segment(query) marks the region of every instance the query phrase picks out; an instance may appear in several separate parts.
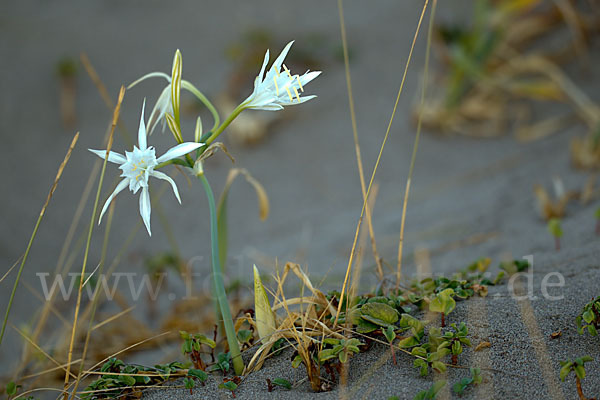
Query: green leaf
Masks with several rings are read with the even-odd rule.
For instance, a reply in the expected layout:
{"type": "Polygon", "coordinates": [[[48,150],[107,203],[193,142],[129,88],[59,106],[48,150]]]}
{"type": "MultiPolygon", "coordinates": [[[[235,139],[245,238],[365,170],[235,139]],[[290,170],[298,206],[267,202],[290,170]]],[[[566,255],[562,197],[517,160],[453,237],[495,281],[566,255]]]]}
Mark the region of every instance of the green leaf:
{"type": "Polygon", "coordinates": [[[281,378],[276,378],[271,382],[274,384],[284,388],[291,391],[292,385],[288,380],[281,378]]]}
{"type": "Polygon", "coordinates": [[[254,264],[254,281],[255,303],[255,316],[256,324],[260,340],[268,339],[276,330],[275,316],[272,309],[266,292],[263,286],[258,269],[254,264]]]}
{"type": "Polygon", "coordinates": [[[420,340],[417,338],[413,336],[400,340],[397,345],[401,348],[408,348],[412,347],[417,346],[420,344],[420,340]]]}
{"type": "Polygon", "coordinates": [[[411,354],[412,354],[416,356],[425,357],[423,358],[427,357],[427,352],[425,348],[421,347],[416,347],[412,349],[411,354]]]}
{"type": "Polygon", "coordinates": [[[432,368],[438,372],[441,373],[445,372],[447,368],[445,364],[439,361],[435,361],[433,362],[432,363],[432,368]]]}
{"type": "Polygon", "coordinates": [[[226,389],[232,391],[232,392],[236,390],[238,386],[237,384],[232,381],[228,381],[219,385],[219,388],[226,389]]]}
{"type": "Polygon", "coordinates": [[[358,323],[356,327],[357,332],[360,333],[364,334],[372,332],[378,329],[380,327],[379,326],[363,319],[364,318],[358,318],[358,323]]]}
{"type": "Polygon", "coordinates": [[[344,351],[343,351],[339,353],[338,357],[341,363],[346,363],[348,360],[348,353],[344,351]]]}
{"type": "Polygon", "coordinates": [[[584,379],[586,375],[586,373],[585,369],[583,365],[576,365],[574,368],[575,373],[578,378],[580,379],[584,379]]]}
{"type": "Polygon", "coordinates": [[[319,360],[320,362],[324,362],[337,357],[337,353],[332,349],[325,349],[319,352],[319,360]]]}
{"type": "Polygon", "coordinates": [[[135,386],[136,382],[135,378],[131,376],[127,375],[120,375],[117,377],[118,381],[119,381],[127,386],[135,386]]]}
{"type": "Polygon", "coordinates": [[[452,354],[454,355],[458,355],[462,353],[462,347],[460,341],[454,341],[452,345],[452,354]]]}
{"type": "Polygon", "coordinates": [[[425,360],[419,359],[415,359],[413,363],[413,366],[417,368],[419,368],[421,377],[422,376],[427,376],[428,374],[428,364],[425,360]]]}
{"type": "Polygon", "coordinates": [[[383,330],[383,332],[387,340],[390,344],[393,342],[396,337],[396,334],[393,327],[391,326],[389,326],[383,330]]]}
{"type": "Polygon", "coordinates": [[[243,329],[240,329],[237,333],[237,337],[239,342],[242,343],[249,343],[253,336],[252,331],[243,329]]]}
{"type": "Polygon", "coordinates": [[[372,302],[374,303],[368,303],[362,306],[361,309],[362,318],[374,324],[384,327],[394,324],[398,321],[399,318],[398,313],[395,309],[384,303],[372,302]]]}
{"type": "Polygon", "coordinates": [[[436,297],[432,299],[429,305],[429,310],[433,312],[437,312],[447,314],[451,313],[455,309],[456,303],[452,296],[454,295],[454,289],[448,288],[438,293],[436,297]]]}
{"type": "Polygon", "coordinates": [[[598,334],[597,330],[596,329],[593,325],[588,325],[587,327],[589,334],[593,336],[597,336],[598,334]]]}
{"type": "Polygon", "coordinates": [[[194,377],[198,379],[202,382],[204,382],[207,380],[208,376],[208,375],[206,372],[199,369],[189,369],[188,372],[188,376],[194,377]]]}
{"type": "Polygon", "coordinates": [[[296,355],[292,361],[292,367],[294,368],[298,368],[298,367],[303,361],[301,356],[300,355],[296,355]]]}
{"type": "Polygon", "coordinates": [[[6,387],[6,392],[8,396],[12,396],[16,394],[17,392],[17,387],[16,383],[11,381],[11,382],[8,383],[6,387]]]}
{"type": "Polygon", "coordinates": [[[184,384],[187,390],[188,389],[193,389],[195,386],[195,381],[192,379],[188,377],[184,378],[184,384]]]}
{"type": "Polygon", "coordinates": [[[548,227],[547,225],[548,230],[553,236],[557,237],[561,237],[563,234],[561,223],[560,219],[554,218],[553,218],[548,221],[548,227]]]}
{"type": "Polygon", "coordinates": [[[561,381],[565,381],[566,378],[569,374],[571,370],[572,364],[573,363],[567,362],[568,363],[564,364],[560,371],[560,377],[561,381]]]}
{"type": "Polygon", "coordinates": [[[586,310],[582,315],[584,321],[589,324],[593,322],[595,318],[595,315],[592,310],[586,310]]]}

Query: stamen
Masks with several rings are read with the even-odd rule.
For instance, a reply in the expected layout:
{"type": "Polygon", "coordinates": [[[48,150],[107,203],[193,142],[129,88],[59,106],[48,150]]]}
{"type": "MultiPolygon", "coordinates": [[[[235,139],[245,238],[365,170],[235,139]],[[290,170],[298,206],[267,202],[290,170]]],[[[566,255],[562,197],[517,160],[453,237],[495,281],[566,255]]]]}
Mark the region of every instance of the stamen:
{"type": "Polygon", "coordinates": [[[293,98],[289,89],[290,88],[286,86],[286,90],[289,96],[291,102],[292,100],[293,102],[293,98]]]}
{"type": "Polygon", "coordinates": [[[299,78],[299,76],[297,76],[297,80],[299,87],[302,93],[303,91],[304,93],[304,91],[303,87],[299,78]]]}
{"type": "Polygon", "coordinates": [[[278,97],[279,95],[279,91],[277,83],[276,77],[273,77],[274,82],[276,89],[276,93],[278,97]]]}
{"type": "Polygon", "coordinates": [[[275,64],[273,64],[272,67],[272,69],[274,69],[277,75],[278,78],[280,75],[279,71],[278,70],[275,66],[275,64]]]}
{"type": "Polygon", "coordinates": [[[291,80],[292,77],[291,74],[289,70],[285,64],[283,64],[283,67],[286,72],[291,80]]]}
{"type": "Polygon", "coordinates": [[[295,93],[297,99],[300,104],[300,102],[299,94],[296,88],[294,86],[293,89],[295,93]]]}

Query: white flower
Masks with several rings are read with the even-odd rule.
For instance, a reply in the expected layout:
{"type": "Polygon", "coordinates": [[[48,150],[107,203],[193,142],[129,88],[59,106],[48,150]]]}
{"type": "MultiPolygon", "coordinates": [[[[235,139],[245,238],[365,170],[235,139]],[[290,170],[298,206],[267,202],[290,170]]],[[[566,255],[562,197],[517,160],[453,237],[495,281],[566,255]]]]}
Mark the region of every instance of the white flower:
{"type": "MultiPolygon", "coordinates": [[[[116,164],[120,164],[119,168],[122,170],[121,176],[124,177],[106,201],[100,214],[99,223],[100,223],[103,215],[113,199],[117,194],[127,187],[135,194],[141,188],[142,190],[139,203],[141,216],[148,231],[151,236],[150,222],[151,208],[148,186],[149,176],[168,181],[171,185],[177,199],[181,204],[181,200],[175,182],[167,175],[153,169],[160,163],[165,162],[182,156],[200,147],[204,143],[192,143],[190,142],[182,143],[170,149],[164,154],[157,158],[153,146],[147,146],[147,136],[144,118],[145,101],[144,100],[138,134],[138,147],[134,146],[133,151],[129,152],[126,151],[124,156],[120,154],[110,151],[108,157],[108,161],[116,164]]],[[[103,159],[106,157],[106,150],[89,150],[103,159]]]]}
{"type": "Polygon", "coordinates": [[[281,53],[273,63],[270,69],[265,74],[265,70],[269,59],[269,51],[267,50],[261,70],[254,83],[254,91],[242,104],[243,108],[266,110],[278,110],[283,109],[283,106],[298,104],[302,103],[316,97],[315,95],[301,97],[305,85],[321,74],[321,71],[306,72],[301,76],[292,74],[283,62],[294,41],[290,41],[286,46],[281,53]]]}

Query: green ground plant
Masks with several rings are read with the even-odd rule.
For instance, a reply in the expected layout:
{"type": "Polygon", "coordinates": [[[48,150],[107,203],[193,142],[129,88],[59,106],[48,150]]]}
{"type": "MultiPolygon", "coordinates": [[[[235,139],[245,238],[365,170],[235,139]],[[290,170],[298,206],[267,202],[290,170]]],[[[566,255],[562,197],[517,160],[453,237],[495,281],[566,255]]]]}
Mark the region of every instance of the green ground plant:
{"type": "Polygon", "coordinates": [[[576,323],[579,334],[583,334],[586,329],[591,336],[597,336],[600,329],[600,295],[590,302],[585,305],[580,315],[576,317],[576,323]]]}
{"type": "Polygon", "coordinates": [[[561,361],[560,379],[564,382],[567,377],[573,372],[575,376],[577,392],[580,400],[595,400],[593,399],[589,399],[584,395],[582,386],[581,382],[586,376],[585,363],[593,361],[592,357],[588,356],[583,356],[573,360],[561,361]]]}

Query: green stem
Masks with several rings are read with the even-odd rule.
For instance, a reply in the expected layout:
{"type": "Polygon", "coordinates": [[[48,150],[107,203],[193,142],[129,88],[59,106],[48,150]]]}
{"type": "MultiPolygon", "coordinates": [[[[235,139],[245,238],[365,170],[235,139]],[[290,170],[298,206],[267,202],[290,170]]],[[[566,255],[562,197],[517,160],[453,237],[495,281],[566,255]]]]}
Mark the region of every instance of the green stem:
{"type": "Polygon", "coordinates": [[[225,129],[225,128],[231,124],[231,123],[245,108],[244,104],[240,104],[240,105],[236,107],[233,111],[227,118],[211,135],[206,141],[205,143],[208,145],[212,143],[225,129]]]}
{"type": "MultiPolygon", "coordinates": [[[[170,160],[157,164],[154,168],[154,170],[159,169],[172,164],[175,164],[187,167],[193,167],[193,161],[192,161],[190,166],[190,161],[187,162],[181,159],[177,158],[175,159],[170,160]]],[[[189,155],[185,155],[188,156],[189,158],[189,155]]]]}
{"type": "Polygon", "coordinates": [[[211,188],[203,172],[199,177],[206,192],[209,204],[210,219],[211,239],[212,267],[215,293],[220,308],[232,360],[236,375],[242,375],[244,366],[236,336],[231,313],[226,295],[219,257],[218,235],[217,228],[217,216],[214,196],[211,188]]]}
{"type": "Polygon", "coordinates": [[[212,130],[214,130],[219,126],[220,122],[220,117],[215,107],[214,106],[203,93],[198,90],[194,85],[187,81],[182,80],[181,84],[183,88],[187,90],[193,94],[205,105],[212,115],[214,120],[214,124],[212,130]]]}

